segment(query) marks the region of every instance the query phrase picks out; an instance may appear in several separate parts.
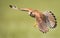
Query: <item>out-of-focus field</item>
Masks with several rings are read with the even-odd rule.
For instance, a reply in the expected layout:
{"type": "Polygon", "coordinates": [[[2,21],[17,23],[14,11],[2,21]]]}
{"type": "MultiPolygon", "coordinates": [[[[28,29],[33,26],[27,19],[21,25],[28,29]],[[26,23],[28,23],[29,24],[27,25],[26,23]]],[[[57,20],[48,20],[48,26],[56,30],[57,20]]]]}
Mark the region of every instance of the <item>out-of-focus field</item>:
{"type": "Polygon", "coordinates": [[[60,0],[0,0],[0,38],[60,38],[60,0]],[[57,25],[57,27],[56,28],[52,30],[50,28],[50,31],[48,33],[44,34],[43,33],[39,31],[37,27],[33,27],[33,26],[35,22],[34,18],[30,17],[26,12],[18,11],[19,10],[14,10],[10,8],[9,7],[10,4],[15,5],[21,8],[24,8],[22,7],[27,8],[38,9],[38,10],[43,12],[47,10],[52,10],[56,17],[58,22],[57,25]]]}

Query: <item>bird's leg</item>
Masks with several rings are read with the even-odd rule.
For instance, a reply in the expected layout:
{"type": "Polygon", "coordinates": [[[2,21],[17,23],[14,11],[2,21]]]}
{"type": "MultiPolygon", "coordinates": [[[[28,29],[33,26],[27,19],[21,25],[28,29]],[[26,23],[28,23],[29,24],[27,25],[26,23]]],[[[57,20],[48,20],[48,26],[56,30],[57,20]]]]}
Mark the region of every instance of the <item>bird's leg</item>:
{"type": "Polygon", "coordinates": [[[38,27],[36,21],[34,25],[32,26],[37,27],[38,27]]]}

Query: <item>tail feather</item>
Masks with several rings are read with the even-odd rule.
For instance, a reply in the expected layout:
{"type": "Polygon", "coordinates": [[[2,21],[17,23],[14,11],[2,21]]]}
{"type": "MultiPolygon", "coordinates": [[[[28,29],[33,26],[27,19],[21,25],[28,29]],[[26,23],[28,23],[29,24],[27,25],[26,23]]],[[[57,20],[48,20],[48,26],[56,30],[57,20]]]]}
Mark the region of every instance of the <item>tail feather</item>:
{"type": "Polygon", "coordinates": [[[51,28],[55,28],[57,25],[57,21],[55,15],[51,12],[53,11],[46,11],[48,12],[44,12],[44,15],[48,18],[46,18],[48,22],[46,22],[50,24],[48,26],[51,28]]]}
{"type": "Polygon", "coordinates": [[[55,22],[55,24],[53,28],[55,28],[57,25],[57,21],[55,20],[57,20],[54,14],[50,11],[49,13],[51,13],[54,18],[55,22]]]}

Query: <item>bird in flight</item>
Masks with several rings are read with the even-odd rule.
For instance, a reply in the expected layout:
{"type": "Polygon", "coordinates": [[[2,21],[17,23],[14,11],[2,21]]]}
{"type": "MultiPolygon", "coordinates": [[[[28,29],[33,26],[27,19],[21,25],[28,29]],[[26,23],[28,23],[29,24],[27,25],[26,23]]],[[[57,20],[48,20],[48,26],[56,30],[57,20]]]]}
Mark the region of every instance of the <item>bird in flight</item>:
{"type": "Polygon", "coordinates": [[[45,33],[49,31],[49,28],[52,28],[52,29],[55,28],[57,26],[57,21],[56,21],[56,18],[55,15],[52,13],[52,11],[45,11],[45,12],[41,12],[37,10],[34,10],[30,8],[19,8],[13,5],[9,5],[9,7],[16,10],[21,10],[21,11],[25,11],[28,12],[28,14],[32,17],[35,18],[36,21],[36,24],[34,26],[38,26],[38,28],[41,32],[45,33]],[[48,28],[48,27],[50,27],[48,28]]]}

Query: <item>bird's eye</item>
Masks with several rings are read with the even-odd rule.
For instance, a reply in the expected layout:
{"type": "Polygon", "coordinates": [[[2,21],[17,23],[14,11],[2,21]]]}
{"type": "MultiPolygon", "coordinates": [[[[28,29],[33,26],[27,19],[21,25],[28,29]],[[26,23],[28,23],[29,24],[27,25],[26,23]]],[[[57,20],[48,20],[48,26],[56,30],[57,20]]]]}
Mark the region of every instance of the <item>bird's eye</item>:
{"type": "Polygon", "coordinates": [[[32,15],[32,12],[30,12],[30,15],[32,15]]]}
{"type": "Polygon", "coordinates": [[[33,17],[34,17],[36,16],[32,13],[34,12],[30,12],[30,16],[33,17]]]}

